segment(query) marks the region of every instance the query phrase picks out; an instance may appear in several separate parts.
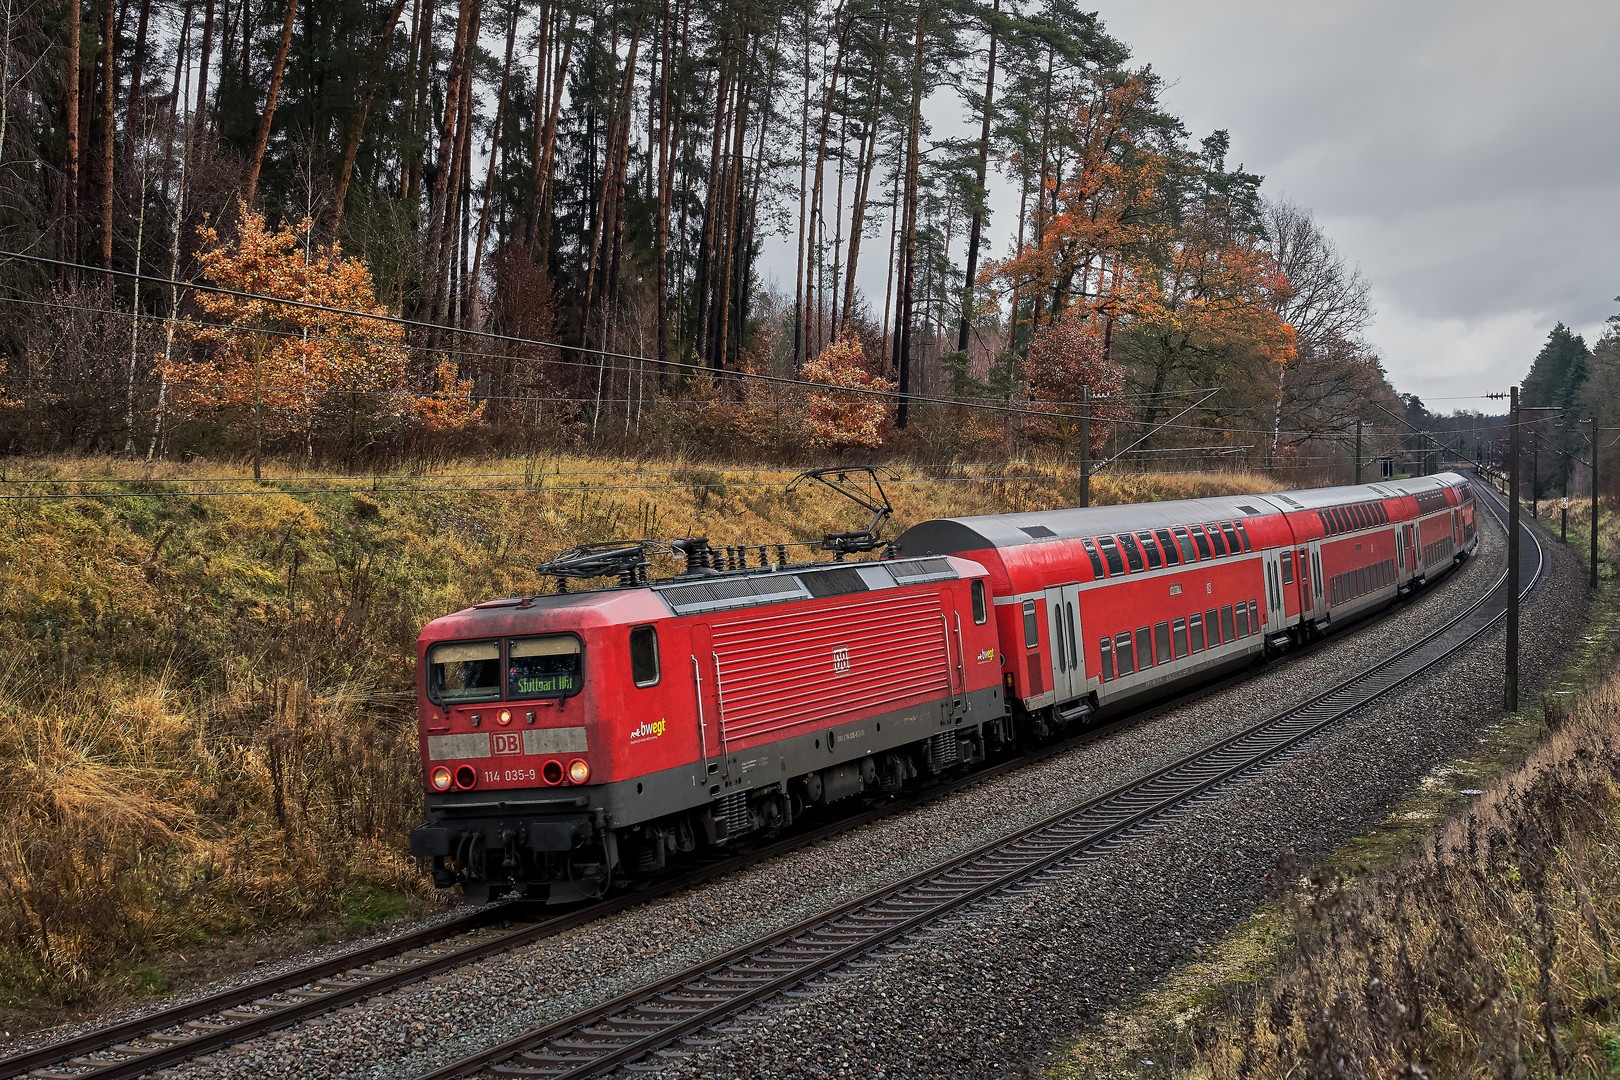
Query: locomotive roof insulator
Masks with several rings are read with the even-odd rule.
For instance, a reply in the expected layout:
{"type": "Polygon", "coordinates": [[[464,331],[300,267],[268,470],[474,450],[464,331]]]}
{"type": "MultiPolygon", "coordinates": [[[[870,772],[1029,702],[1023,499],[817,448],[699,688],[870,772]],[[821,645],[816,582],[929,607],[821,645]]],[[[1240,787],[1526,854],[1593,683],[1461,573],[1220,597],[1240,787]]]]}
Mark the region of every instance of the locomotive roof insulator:
{"type": "Polygon", "coordinates": [[[616,576],[621,587],[647,583],[651,554],[676,555],[675,546],[659,541],[636,541],[617,541],[580,545],[566,551],[537,568],[539,574],[556,578],[558,593],[566,593],[566,580],[616,576]]]}

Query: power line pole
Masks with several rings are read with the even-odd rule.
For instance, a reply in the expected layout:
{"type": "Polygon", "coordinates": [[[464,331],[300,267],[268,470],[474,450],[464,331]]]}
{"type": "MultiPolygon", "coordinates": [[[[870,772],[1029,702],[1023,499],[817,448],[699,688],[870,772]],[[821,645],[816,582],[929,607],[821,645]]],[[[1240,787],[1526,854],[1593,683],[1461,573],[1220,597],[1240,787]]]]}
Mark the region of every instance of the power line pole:
{"type": "Polygon", "coordinates": [[[1362,481],[1363,440],[1363,419],[1358,416],[1356,421],[1354,450],[1355,466],[1354,472],[1356,485],[1360,485],[1362,481]]]}
{"type": "Polygon", "coordinates": [[[1592,450],[1591,473],[1592,500],[1591,515],[1589,587],[1596,590],[1598,582],[1598,542],[1599,508],[1598,486],[1600,449],[1599,442],[1599,430],[1596,413],[1590,420],[1592,427],[1592,450]]]}
{"type": "Polygon", "coordinates": [[[1081,460],[1080,467],[1080,493],[1079,502],[1081,507],[1089,507],[1089,486],[1091,466],[1090,433],[1090,397],[1089,384],[1083,384],[1082,389],[1080,424],[1081,460]]]}
{"type": "Polygon", "coordinates": [[[1539,519],[1539,438],[1537,432],[1531,431],[1531,440],[1532,473],[1531,480],[1531,503],[1533,519],[1539,519]]]}
{"type": "Polygon", "coordinates": [[[1515,385],[1510,391],[1510,464],[1508,546],[1508,586],[1509,590],[1505,672],[1505,709],[1510,712],[1516,712],[1518,707],[1518,662],[1520,618],[1519,605],[1520,577],[1519,565],[1520,493],[1520,425],[1519,388],[1515,385]]]}

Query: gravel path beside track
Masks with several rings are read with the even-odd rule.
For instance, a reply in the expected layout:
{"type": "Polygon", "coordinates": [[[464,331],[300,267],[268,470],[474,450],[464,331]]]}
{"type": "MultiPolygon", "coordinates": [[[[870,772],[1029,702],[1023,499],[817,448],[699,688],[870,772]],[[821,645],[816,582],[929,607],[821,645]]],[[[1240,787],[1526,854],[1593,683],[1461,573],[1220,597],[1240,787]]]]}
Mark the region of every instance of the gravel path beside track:
{"type": "MultiPolygon", "coordinates": [[[[1279,850],[1315,851],[1359,832],[1433,764],[1465,744],[1471,726],[1495,709],[1500,643],[1401,693],[1264,775],[1231,789],[1170,830],[1139,841],[1089,871],[999,903],[989,918],[958,921],[876,969],[842,980],[692,1058],[669,1063],[670,1075],[761,1076],[881,1074],[895,1076],[999,1076],[1014,1072],[1093,1011],[1146,984],[1265,897],[1279,850]]],[[[921,809],[648,906],[168,1072],[194,1080],[228,1076],[391,1077],[416,1074],[731,947],[1042,817],[1293,704],[1454,614],[1486,588],[1500,562],[1501,533],[1491,524],[1482,535],[1483,554],[1405,610],[1211,698],[921,809]]],[[[1579,573],[1555,558],[1555,574],[1526,612],[1526,686],[1539,676],[1537,643],[1563,639],[1581,620],[1579,573]]]]}

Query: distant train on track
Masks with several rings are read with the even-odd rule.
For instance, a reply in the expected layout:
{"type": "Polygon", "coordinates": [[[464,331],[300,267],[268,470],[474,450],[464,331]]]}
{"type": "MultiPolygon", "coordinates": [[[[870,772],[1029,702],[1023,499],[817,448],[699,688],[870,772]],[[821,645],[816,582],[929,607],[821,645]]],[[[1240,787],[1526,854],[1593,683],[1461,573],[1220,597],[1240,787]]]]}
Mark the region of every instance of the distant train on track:
{"type": "Polygon", "coordinates": [[[732,568],[700,539],[675,542],[687,571],[667,580],[647,581],[644,545],[585,551],[571,566],[578,577],[618,571],[617,587],[490,601],[429,623],[418,642],[419,725],[428,821],[411,832],[411,853],[432,859],[436,884],[462,887],[474,901],[512,894],[559,903],[598,896],[616,884],[658,872],[679,855],[785,827],[811,807],[898,792],[917,780],[1163,697],[1314,638],[1441,575],[1476,549],[1476,511],[1471,482],[1455,473],[1410,480],[1269,494],[933,520],[904,531],[878,560],[732,568]]]}

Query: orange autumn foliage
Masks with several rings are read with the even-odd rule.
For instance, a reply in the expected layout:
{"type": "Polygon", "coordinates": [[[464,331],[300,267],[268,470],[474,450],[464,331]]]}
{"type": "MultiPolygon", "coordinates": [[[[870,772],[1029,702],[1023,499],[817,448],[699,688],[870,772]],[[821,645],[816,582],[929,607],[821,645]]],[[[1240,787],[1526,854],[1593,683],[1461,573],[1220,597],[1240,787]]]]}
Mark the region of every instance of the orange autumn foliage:
{"type": "MultiPolygon", "coordinates": [[[[870,393],[839,393],[834,390],[815,389],[809,394],[807,418],[810,438],[814,444],[836,448],[880,446],[883,440],[883,429],[890,403],[887,398],[870,393]]],[[[804,365],[800,378],[824,386],[890,393],[896,388],[893,381],[870,373],[867,368],[865,354],[858,336],[851,335],[833,341],[815,358],[804,365]]]]}
{"type": "Polygon", "coordinates": [[[1073,159],[1061,184],[1049,179],[1035,214],[1034,240],[1008,259],[989,262],[982,276],[987,284],[1013,287],[1055,299],[1055,319],[1077,305],[1099,316],[1120,314],[1129,298],[1129,277],[1119,269],[1123,256],[1149,241],[1166,163],[1162,154],[1137,144],[1140,114],[1151,104],[1150,88],[1136,75],[1118,84],[1099,75],[1074,99],[1060,125],[1073,159]]]}
{"type": "Polygon", "coordinates": [[[416,417],[423,427],[434,432],[458,430],[478,421],[484,409],[483,402],[474,403],[472,399],[474,380],[458,378],[454,360],[443,360],[438,366],[436,374],[436,387],[431,394],[414,402],[416,417]]]}
{"type": "Polygon", "coordinates": [[[407,372],[408,351],[401,326],[377,317],[390,314],[376,299],[369,269],[362,259],[344,257],[338,247],[313,247],[306,242],[312,221],[268,231],[263,214],[243,208],[237,237],[225,243],[211,224],[198,230],[205,246],[199,255],[205,277],[217,286],[247,295],[199,292],[196,300],[205,317],[185,319],[185,329],[204,354],[202,359],[178,358],[158,366],[175,391],[178,407],[194,415],[249,411],[254,425],[256,449],[261,436],[309,432],[344,401],[364,400],[374,410],[399,421],[420,418],[436,431],[477,421],[483,406],[469,403],[470,386],[440,369],[437,390],[425,400],[412,393],[407,372]]]}

